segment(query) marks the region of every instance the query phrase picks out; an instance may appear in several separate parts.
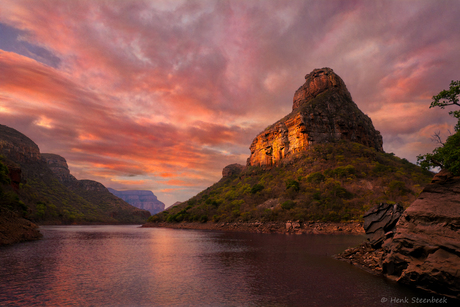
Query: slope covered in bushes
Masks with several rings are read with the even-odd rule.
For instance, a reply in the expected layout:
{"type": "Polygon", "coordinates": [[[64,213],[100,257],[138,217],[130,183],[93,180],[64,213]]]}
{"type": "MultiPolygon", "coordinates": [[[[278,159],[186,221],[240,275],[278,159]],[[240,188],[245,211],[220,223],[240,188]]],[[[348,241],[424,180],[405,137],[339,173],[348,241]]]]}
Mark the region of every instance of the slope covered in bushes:
{"type": "Polygon", "coordinates": [[[253,221],[317,220],[334,222],[343,221],[361,221],[363,213],[376,203],[383,202],[396,202],[406,207],[416,198],[423,188],[431,179],[433,174],[407,161],[390,154],[379,152],[372,148],[348,141],[341,141],[336,143],[319,144],[283,160],[277,166],[269,168],[248,166],[240,173],[231,177],[226,177],[187,201],[151,217],[150,222],[212,221],[217,222],[253,221]]]}

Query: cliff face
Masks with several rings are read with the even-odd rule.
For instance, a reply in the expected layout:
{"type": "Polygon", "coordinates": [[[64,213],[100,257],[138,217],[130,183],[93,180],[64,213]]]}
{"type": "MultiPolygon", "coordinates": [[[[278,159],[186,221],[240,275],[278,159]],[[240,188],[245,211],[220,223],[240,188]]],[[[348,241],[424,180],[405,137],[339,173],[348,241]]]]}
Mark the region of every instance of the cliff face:
{"type": "Polygon", "coordinates": [[[0,125],[0,154],[4,155],[7,158],[20,164],[40,161],[40,152],[38,146],[30,139],[23,134],[14,129],[11,128],[4,125],[0,125]]]}
{"type": "Polygon", "coordinates": [[[72,175],[71,175],[66,161],[64,158],[58,155],[54,154],[47,153],[43,153],[42,155],[41,153],[42,159],[47,162],[48,166],[59,180],[59,181],[65,185],[69,185],[74,183],[78,180],[72,175]]]}
{"type": "Polygon", "coordinates": [[[305,77],[306,81],[295,93],[293,101],[293,111],[285,117],[274,124],[268,127],[255,138],[250,146],[251,154],[247,162],[247,166],[271,166],[276,164],[282,159],[297,152],[305,150],[312,145],[336,141],[344,139],[359,143],[374,148],[378,151],[383,152],[383,142],[380,133],[374,128],[371,120],[357,106],[353,101],[342,79],[329,68],[321,68],[313,71],[305,77]]]}
{"type": "Polygon", "coordinates": [[[443,171],[434,178],[431,184],[427,185],[417,200],[408,207],[399,220],[393,240],[388,240],[383,246],[385,253],[382,262],[383,272],[399,282],[417,287],[440,294],[460,299],[460,177],[454,177],[448,173],[443,171]]]}
{"type": "Polygon", "coordinates": [[[148,210],[152,215],[160,212],[165,209],[165,204],[158,200],[156,196],[151,191],[145,190],[137,190],[119,191],[109,188],[107,189],[114,195],[122,199],[132,205],[136,207],[141,209],[148,210]]]}

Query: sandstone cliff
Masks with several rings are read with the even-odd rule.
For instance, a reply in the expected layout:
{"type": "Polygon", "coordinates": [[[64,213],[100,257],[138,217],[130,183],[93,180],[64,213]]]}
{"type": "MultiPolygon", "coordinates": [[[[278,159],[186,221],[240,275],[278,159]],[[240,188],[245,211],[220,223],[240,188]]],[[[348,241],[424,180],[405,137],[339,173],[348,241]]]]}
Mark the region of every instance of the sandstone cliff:
{"type": "Polygon", "coordinates": [[[399,220],[394,238],[387,241],[383,247],[385,254],[382,260],[382,267],[384,273],[402,283],[418,287],[426,290],[460,299],[460,177],[454,177],[443,171],[434,178],[431,184],[427,185],[417,200],[408,207],[399,220]]]}
{"type": "Polygon", "coordinates": [[[114,195],[122,199],[128,203],[136,207],[141,209],[148,210],[152,215],[160,212],[165,209],[165,204],[157,199],[153,192],[146,190],[137,190],[119,191],[109,188],[107,189],[114,195]]]}
{"type": "Polygon", "coordinates": [[[268,127],[255,138],[250,146],[251,154],[247,162],[247,166],[271,166],[276,164],[282,159],[297,152],[305,150],[313,145],[331,142],[345,139],[374,148],[378,151],[383,152],[381,135],[373,126],[371,119],[362,112],[353,101],[342,79],[329,68],[323,68],[314,70],[305,77],[306,81],[294,94],[293,105],[293,111],[285,117],[268,127]]]}
{"type": "Polygon", "coordinates": [[[336,256],[337,259],[343,260],[359,266],[373,273],[381,273],[395,281],[430,292],[459,300],[460,294],[460,177],[455,177],[445,171],[440,171],[424,189],[417,199],[399,216],[401,210],[395,205],[377,205],[369,211],[364,221],[365,232],[369,235],[370,242],[366,242],[359,247],[351,248],[336,256]],[[397,221],[395,229],[391,229],[396,219],[397,221]],[[381,231],[378,235],[379,226],[381,231]]]}

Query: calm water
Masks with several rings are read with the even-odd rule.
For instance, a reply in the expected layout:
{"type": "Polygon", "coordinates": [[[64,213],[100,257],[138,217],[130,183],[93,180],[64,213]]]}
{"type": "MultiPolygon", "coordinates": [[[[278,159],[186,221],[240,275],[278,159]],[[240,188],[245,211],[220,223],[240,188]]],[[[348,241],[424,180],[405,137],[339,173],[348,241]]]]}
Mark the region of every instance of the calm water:
{"type": "Polygon", "coordinates": [[[392,304],[390,300],[418,297],[430,297],[369,274],[346,263],[334,260],[329,256],[362,242],[363,236],[290,235],[245,234],[203,231],[150,228],[139,228],[135,226],[47,226],[40,228],[45,237],[39,241],[25,243],[0,248],[0,306],[400,306],[405,304],[397,303],[392,304]]]}

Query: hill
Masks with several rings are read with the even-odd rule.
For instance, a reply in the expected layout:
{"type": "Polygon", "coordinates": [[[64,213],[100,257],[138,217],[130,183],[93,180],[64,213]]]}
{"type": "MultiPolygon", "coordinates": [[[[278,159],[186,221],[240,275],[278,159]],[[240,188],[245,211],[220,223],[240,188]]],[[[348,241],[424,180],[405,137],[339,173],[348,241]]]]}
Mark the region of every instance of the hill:
{"type": "Polygon", "coordinates": [[[290,220],[335,222],[356,220],[361,222],[363,213],[375,204],[381,202],[397,202],[406,207],[415,200],[425,185],[431,181],[432,174],[405,160],[350,141],[343,140],[335,143],[313,145],[310,149],[287,158],[279,166],[268,168],[253,166],[246,167],[239,173],[223,178],[218,182],[187,201],[151,217],[149,221],[165,221],[169,222],[196,221],[232,222],[237,221],[286,221],[290,220]]]}
{"type": "Polygon", "coordinates": [[[348,221],[361,221],[363,213],[377,202],[397,202],[406,207],[415,200],[425,185],[430,182],[433,174],[405,160],[384,152],[381,134],[373,127],[371,119],[361,111],[353,101],[342,79],[329,68],[314,69],[305,77],[306,81],[294,94],[292,112],[257,135],[250,147],[251,153],[246,166],[235,164],[224,167],[223,178],[218,182],[187,201],[151,217],[148,221],[176,223],[183,221],[245,222],[268,221],[286,222],[290,220],[335,222],[348,221]]]}

